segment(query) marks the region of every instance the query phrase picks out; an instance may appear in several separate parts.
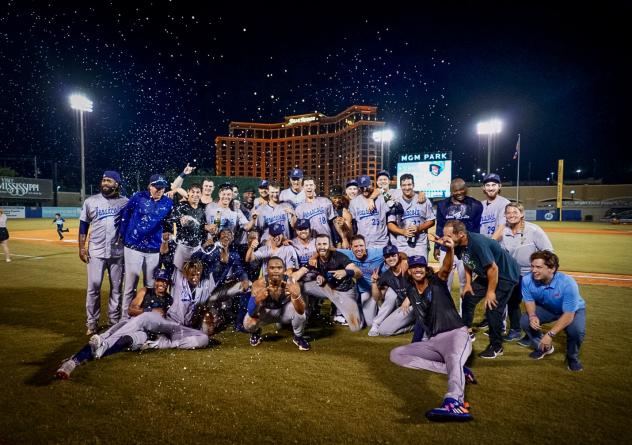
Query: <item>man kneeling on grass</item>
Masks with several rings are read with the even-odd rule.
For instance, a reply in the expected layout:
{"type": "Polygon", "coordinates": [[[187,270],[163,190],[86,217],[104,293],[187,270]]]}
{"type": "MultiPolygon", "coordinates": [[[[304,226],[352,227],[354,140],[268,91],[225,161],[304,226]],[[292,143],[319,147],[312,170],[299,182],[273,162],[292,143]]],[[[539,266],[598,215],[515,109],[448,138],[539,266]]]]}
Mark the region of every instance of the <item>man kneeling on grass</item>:
{"type": "Polygon", "coordinates": [[[585,335],[585,302],[580,295],[578,286],[574,279],[564,273],[558,272],[559,262],[557,255],[547,250],[535,252],[531,255],[531,272],[524,277],[522,283],[522,294],[526,312],[521,319],[521,327],[527,334],[529,340],[525,341],[521,340],[517,343],[522,346],[531,346],[536,349],[529,355],[533,359],[538,360],[554,352],[552,340],[561,330],[565,330],[567,337],[566,360],[569,371],[582,371],[583,367],[579,359],[579,350],[585,335]],[[544,336],[542,330],[542,324],[556,322],[544,336]]]}
{"type": "Polygon", "coordinates": [[[310,349],[310,345],[303,336],[304,329],[306,324],[305,303],[301,295],[299,284],[288,282],[285,263],[281,258],[274,256],[268,260],[267,269],[267,274],[255,281],[252,287],[252,294],[248,306],[248,311],[243,323],[245,329],[251,333],[250,342],[251,346],[258,346],[261,341],[261,327],[266,324],[277,323],[287,324],[291,323],[294,333],[293,341],[302,352],[310,349]]]}
{"type": "Polygon", "coordinates": [[[423,341],[397,347],[390,352],[390,360],[397,365],[414,369],[423,369],[448,375],[448,389],[441,407],[428,411],[425,416],[432,421],[467,421],[472,419],[468,404],[464,400],[465,383],[476,383],[473,373],[464,365],[472,350],[471,340],[468,331],[456,309],[447,284],[447,280],[453,263],[454,253],[454,240],[444,236],[438,243],[448,249],[440,269],[436,275],[428,265],[424,256],[411,256],[408,260],[408,274],[411,279],[406,292],[411,302],[411,307],[419,324],[423,327],[425,333],[423,341]]]}

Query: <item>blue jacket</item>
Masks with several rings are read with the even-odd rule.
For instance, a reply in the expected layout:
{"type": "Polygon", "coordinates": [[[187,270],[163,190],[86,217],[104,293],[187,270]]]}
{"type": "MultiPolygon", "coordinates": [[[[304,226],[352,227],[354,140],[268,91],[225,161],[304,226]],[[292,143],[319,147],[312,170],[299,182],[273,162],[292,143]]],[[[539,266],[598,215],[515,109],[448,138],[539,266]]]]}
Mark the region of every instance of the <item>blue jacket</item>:
{"type": "Polygon", "coordinates": [[[191,257],[192,261],[197,259],[203,262],[204,266],[203,276],[206,277],[212,274],[216,286],[220,286],[233,279],[238,279],[241,281],[248,279],[248,276],[244,268],[239,253],[232,249],[229,249],[229,255],[227,264],[220,261],[221,249],[217,246],[208,252],[203,249],[196,251],[191,257]]]}
{"type": "Polygon", "coordinates": [[[121,222],[119,228],[119,232],[126,247],[139,251],[149,253],[155,253],[159,252],[166,218],[170,215],[173,207],[173,201],[166,196],[162,196],[160,200],[156,201],[152,199],[148,191],[136,192],[121,211],[121,222]]]}

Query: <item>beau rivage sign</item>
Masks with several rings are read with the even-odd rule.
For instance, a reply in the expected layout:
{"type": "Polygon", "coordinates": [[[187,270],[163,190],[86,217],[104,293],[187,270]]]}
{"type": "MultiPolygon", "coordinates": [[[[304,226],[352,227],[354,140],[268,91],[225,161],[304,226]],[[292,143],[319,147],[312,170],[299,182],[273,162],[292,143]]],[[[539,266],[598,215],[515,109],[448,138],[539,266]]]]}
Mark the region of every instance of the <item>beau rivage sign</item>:
{"type": "Polygon", "coordinates": [[[53,200],[52,180],[17,177],[6,177],[0,176],[0,199],[42,200],[53,200]]]}

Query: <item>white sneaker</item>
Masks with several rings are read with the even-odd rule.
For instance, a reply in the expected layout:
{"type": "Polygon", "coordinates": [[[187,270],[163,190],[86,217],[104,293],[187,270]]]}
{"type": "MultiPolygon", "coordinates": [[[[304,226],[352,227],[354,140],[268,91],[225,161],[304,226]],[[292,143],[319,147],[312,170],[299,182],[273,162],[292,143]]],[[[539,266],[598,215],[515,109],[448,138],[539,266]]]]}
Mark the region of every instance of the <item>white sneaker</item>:
{"type": "Polygon", "coordinates": [[[344,316],[340,315],[336,315],[333,319],[334,323],[345,326],[348,326],[348,323],[344,316]]]}
{"type": "Polygon", "coordinates": [[[97,328],[89,327],[91,328],[87,328],[86,333],[87,336],[91,336],[97,333],[97,328]]]}
{"type": "Polygon", "coordinates": [[[59,379],[65,380],[69,379],[70,375],[74,370],[76,368],[77,364],[73,358],[65,360],[61,365],[59,369],[56,372],[55,376],[59,379]]]}
{"type": "Polygon", "coordinates": [[[158,340],[147,340],[140,348],[140,350],[143,351],[150,349],[159,349],[159,344],[158,340]]]}
{"type": "Polygon", "coordinates": [[[374,325],[375,326],[372,326],[368,333],[369,338],[370,337],[374,337],[379,336],[379,332],[378,327],[374,325]]]}
{"type": "Polygon", "coordinates": [[[11,258],[6,258],[6,262],[11,262],[12,261],[11,258]]]}
{"type": "Polygon", "coordinates": [[[94,359],[100,359],[106,350],[106,346],[103,342],[103,340],[98,334],[94,334],[89,340],[89,344],[91,348],[92,354],[94,359]]]}

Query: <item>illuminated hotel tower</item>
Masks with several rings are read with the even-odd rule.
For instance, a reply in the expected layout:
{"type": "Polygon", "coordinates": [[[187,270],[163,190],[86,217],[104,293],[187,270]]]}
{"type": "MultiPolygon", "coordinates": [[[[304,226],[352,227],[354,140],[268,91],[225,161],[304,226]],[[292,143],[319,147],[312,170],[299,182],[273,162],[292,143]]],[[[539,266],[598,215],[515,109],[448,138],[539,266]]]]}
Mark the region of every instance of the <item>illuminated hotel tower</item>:
{"type": "Polygon", "coordinates": [[[306,114],[286,117],[283,123],[270,123],[233,122],[229,123],[229,136],[216,136],[216,174],[223,176],[247,176],[279,181],[287,188],[289,171],[295,167],[301,168],[306,176],[314,177],[318,188],[323,195],[334,185],[344,185],[347,180],[366,173],[374,179],[382,165],[381,154],[382,148],[385,154],[390,147],[381,145],[373,140],[373,132],[382,129],[386,123],[377,120],[377,107],[354,105],[335,116],[329,117],[317,112],[306,114]]]}

